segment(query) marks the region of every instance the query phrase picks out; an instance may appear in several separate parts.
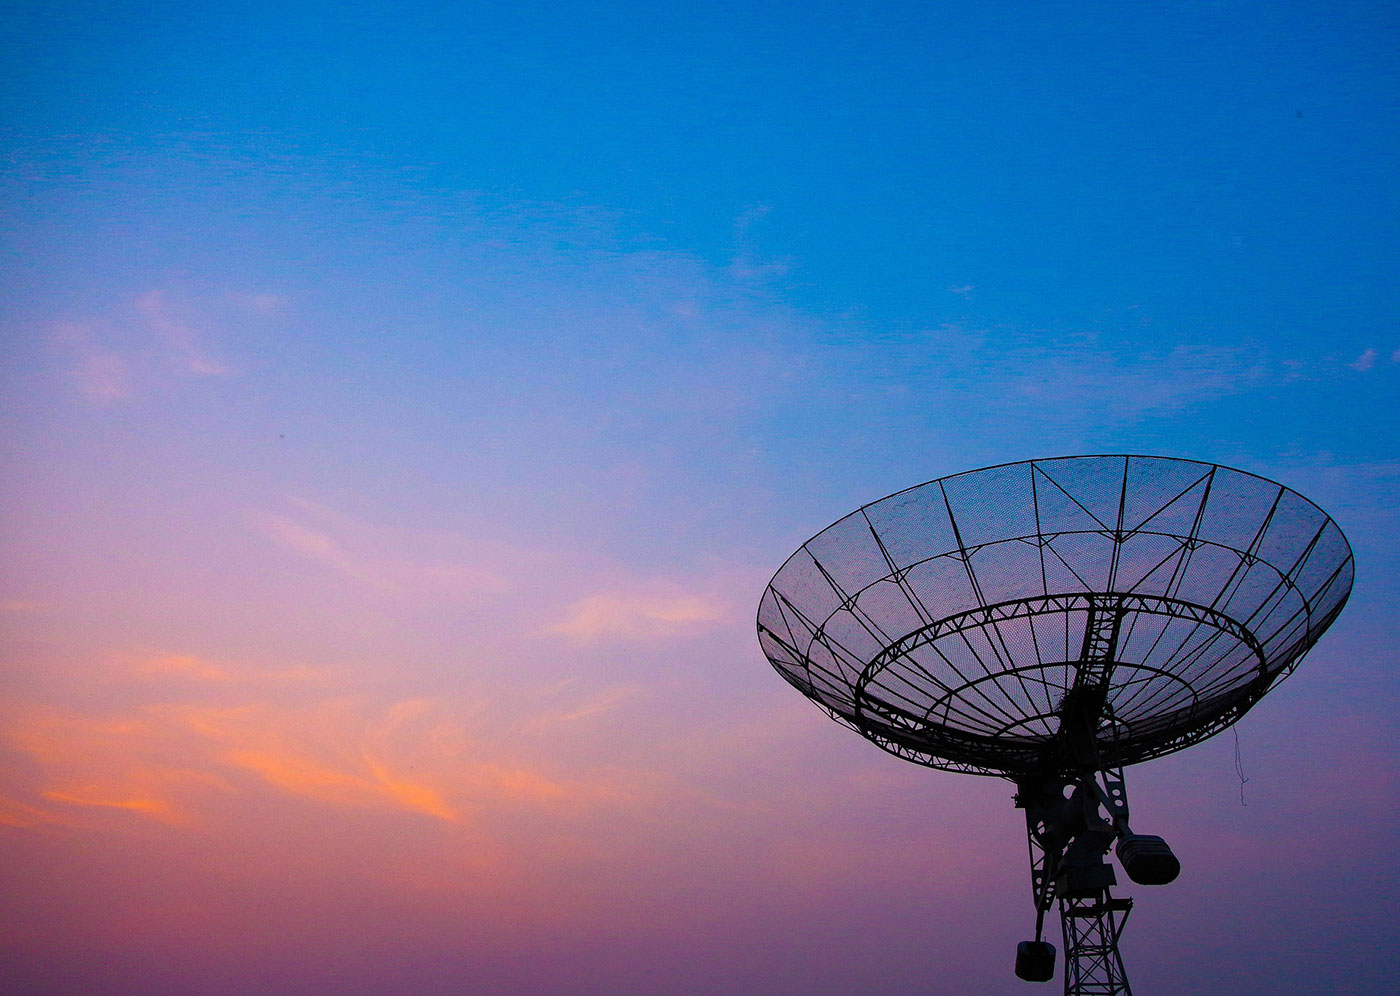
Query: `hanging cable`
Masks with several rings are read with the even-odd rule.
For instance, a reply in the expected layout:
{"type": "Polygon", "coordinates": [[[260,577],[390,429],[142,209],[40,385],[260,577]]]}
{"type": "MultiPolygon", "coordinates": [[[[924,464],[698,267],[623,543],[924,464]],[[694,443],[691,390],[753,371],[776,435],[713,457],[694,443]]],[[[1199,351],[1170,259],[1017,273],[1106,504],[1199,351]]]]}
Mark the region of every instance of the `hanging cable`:
{"type": "Polygon", "coordinates": [[[1246,806],[1245,795],[1245,785],[1249,780],[1245,775],[1243,770],[1241,746],[1237,728],[1231,728],[1234,735],[1234,764],[1236,773],[1239,779],[1240,802],[1242,806],[1246,806]]]}

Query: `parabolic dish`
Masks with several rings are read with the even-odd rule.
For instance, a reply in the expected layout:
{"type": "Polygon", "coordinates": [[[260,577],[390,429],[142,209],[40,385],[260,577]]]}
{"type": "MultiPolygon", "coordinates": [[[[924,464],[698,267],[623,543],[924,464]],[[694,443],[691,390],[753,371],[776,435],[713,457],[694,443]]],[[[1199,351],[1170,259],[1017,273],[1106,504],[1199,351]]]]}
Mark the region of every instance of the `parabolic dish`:
{"type": "Polygon", "coordinates": [[[783,677],[837,719],[899,756],[935,767],[1016,778],[1065,768],[1069,763],[1061,727],[1070,694],[1095,674],[1103,705],[1092,736],[1104,765],[1132,764],[1181,749],[1229,726],[1293,668],[1343,608],[1354,578],[1351,548],[1337,525],[1319,507],[1286,487],[1245,472],[1184,459],[1118,455],[1066,457],[1006,464],[931,481],[868,504],[809,539],[777,572],[762,597],[757,624],[764,653],[783,677]]]}

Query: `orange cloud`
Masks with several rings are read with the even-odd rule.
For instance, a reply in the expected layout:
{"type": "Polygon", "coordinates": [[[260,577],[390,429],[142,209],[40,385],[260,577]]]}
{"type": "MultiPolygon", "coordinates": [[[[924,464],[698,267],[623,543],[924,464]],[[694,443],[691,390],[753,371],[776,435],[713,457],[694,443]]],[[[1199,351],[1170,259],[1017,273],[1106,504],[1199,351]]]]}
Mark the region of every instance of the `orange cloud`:
{"type": "Polygon", "coordinates": [[[152,817],[163,822],[186,823],[186,817],[168,800],[152,796],[130,796],[123,793],[112,795],[111,790],[100,786],[87,786],[80,790],[72,791],[48,790],[43,793],[43,797],[53,801],[75,805],[128,810],[152,817]]]}
{"type": "Polygon", "coordinates": [[[283,790],[319,801],[347,805],[389,804],[451,822],[457,821],[459,816],[432,787],[399,778],[384,764],[366,758],[367,776],[331,766],[308,757],[290,753],[279,754],[235,749],[220,755],[220,759],[230,764],[249,769],[283,790]]]}
{"type": "Polygon", "coordinates": [[[125,715],[95,716],[38,707],[11,707],[3,738],[9,747],[31,758],[43,774],[37,785],[19,786],[18,796],[33,796],[33,803],[0,795],[0,823],[29,826],[62,821],[62,807],[129,812],[172,825],[196,823],[210,789],[225,797],[251,791],[235,777],[242,771],[285,793],[328,805],[396,810],[452,823],[462,822],[467,813],[484,807],[551,806],[618,797],[606,786],[560,781],[528,766],[481,755],[481,749],[434,702],[414,699],[377,710],[358,700],[338,698],[298,707],[260,703],[230,707],[177,704],[150,705],[125,715]]]}
{"type": "Polygon", "coordinates": [[[0,826],[7,826],[15,828],[32,828],[65,823],[61,816],[20,800],[0,795],[0,826]]]}
{"type": "MultiPolygon", "coordinates": [[[[576,828],[619,811],[638,812],[658,805],[648,762],[633,765],[613,744],[607,724],[642,690],[636,685],[599,686],[577,672],[555,646],[530,645],[527,628],[519,653],[544,652],[561,668],[517,669],[515,649],[502,641],[505,663],[496,668],[494,647],[471,679],[475,691],[406,699],[395,697],[385,669],[351,656],[352,663],[314,668],[268,664],[180,647],[118,651],[91,659],[80,653],[60,659],[27,694],[48,697],[55,705],[0,698],[0,746],[19,762],[0,768],[0,824],[55,830],[70,826],[105,832],[135,832],[139,824],[220,829],[248,813],[298,813],[301,822],[361,812],[356,824],[457,840],[492,841],[508,850],[519,845],[521,832],[564,839],[576,828]],[[543,693],[521,684],[557,682],[543,693]]],[[[431,592],[457,560],[479,552],[493,566],[506,546],[356,523],[308,503],[294,503],[285,519],[305,531],[283,533],[319,557],[345,557],[347,570],[368,564],[369,576],[402,584],[403,605],[417,612],[421,590],[431,592]]],[[[724,610],[718,600],[665,587],[653,600],[616,601],[562,631],[571,635],[617,632],[619,605],[624,626],[701,626],[724,610]]],[[[428,689],[445,683],[427,665],[410,673],[428,689]]],[[[579,578],[577,572],[545,572],[555,592],[579,578]]]]}
{"type": "Polygon", "coordinates": [[[297,709],[260,703],[232,708],[180,707],[170,711],[171,720],[201,736],[214,749],[216,762],[251,772],[285,792],[324,803],[348,806],[388,806],[455,822],[461,818],[460,810],[444,798],[450,784],[451,767],[433,740],[414,730],[400,736],[404,704],[395,705],[379,715],[365,715],[362,705],[350,700],[332,700],[297,709]],[[411,779],[401,771],[410,765],[425,774],[411,779]]]}
{"type": "MultiPolygon", "coordinates": [[[[63,806],[130,811],[173,825],[197,822],[187,801],[202,791],[227,791],[229,786],[216,772],[191,766],[186,743],[171,739],[164,724],[143,715],[103,717],[34,706],[12,706],[8,712],[2,740],[12,749],[29,757],[43,774],[38,784],[6,786],[14,791],[63,806]]],[[[18,813],[27,822],[72,822],[58,811],[30,805],[31,812],[18,813]]]]}
{"type": "Polygon", "coordinates": [[[494,764],[477,765],[473,774],[475,779],[491,789],[512,800],[536,803],[549,803],[561,801],[574,794],[560,783],[524,768],[512,768],[494,764]]]}
{"type": "Polygon", "coordinates": [[[190,655],[166,655],[144,659],[137,663],[134,668],[137,673],[144,676],[172,676],[187,677],[209,682],[227,682],[233,677],[227,669],[190,655]]]}
{"type": "MultiPolygon", "coordinates": [[[[42,773],[41,785],[21,793],[64,806],[127,811],[171,824],[194,823],[200,792],[213,787],[227,793],[235,789],[226,776],[234,769],[251,770],[273,785],[311,798],[349,805],[385,804],[452,820],[456,814],[433,787],[397,776],[386,763],[370,758],[355,764],[340,764],[315,756],[316,743],[302,749],[286,742],[300,715],[293,709],[279,714],[267,709],[216,710],[181,706],[148,706],[131,716],[97,717],[38,707],[12,708],[4,733],[6,744],[34,761],[42,773]]],[[[0,809],[0,821],[23,825],[55,821],[54,811],[23,802],[0,809]]],[[[350,753],[360,745],[321,743],[322,752],[350,753]]]]}

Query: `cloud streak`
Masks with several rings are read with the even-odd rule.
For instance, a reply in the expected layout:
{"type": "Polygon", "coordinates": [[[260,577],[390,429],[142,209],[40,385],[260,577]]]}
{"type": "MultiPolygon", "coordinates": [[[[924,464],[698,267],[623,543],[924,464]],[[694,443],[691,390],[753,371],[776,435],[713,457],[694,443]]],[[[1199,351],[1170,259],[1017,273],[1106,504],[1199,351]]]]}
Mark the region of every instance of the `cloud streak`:
{"type": "MultiPolygon", "coordinates": [[[[380,810],[455,824],[470,822],[474,814],[503,808],[572,809],[626,796],[612,780],[559,777],[511,756],[508,749],[472,734],[459,709],[428,697],[383,703],[363,694],[299,695],[277,702],[258,694],[267,682],[187,655],[168,655],[132,663],[130,672],[149,681],[165,681],[163,698],[120,711],[92,713],[16,701],[6,702],[0,743],[28,762],[0,780],[0,823],[19,826],[69,825],[80,811],[121,813],[175,826],[207,824],[233,805],[259,805],[269,788],[282,797],[335,808],[380,810]],[[196,698],[179,697],[180,681],[196,680],[196,698]]],[[[561,717],[564,722],[611,708],[612,702],[593,700],[561,717]]]]}
{"type": "Polygon", "coordinates": [[[256,528],[278,545],[378,592],[468,602],[505,594],[513,590],[515,565],[528,558],[500,543],[474,542],[462,536],[429,536],[367,523],[314,502],[292,498],[293,513],[264,513],[251,516],[256,528]]]}
{"type": "Polygon", "coordinates": [[[153,290],[137,296],[135,303],[136,311],[143,317],[148,329],[163,341],[169,352],[170,358],[188,372],[199,376],[226,376],[233,372],[227,364],[214,358],[203,348],[195,331],[187,322],[177,318],[165,292],[161,290],[153,290]]]}
{"type": "Polygon", "coordinates": [[[174,304],[166,291],[157,289],[138,294],[95,314],[73,321],[58,322],[49,327],[50,345],[69,361],[69,374],[80,393],[94,403],[104,405],[125,402],[168,386],[172,380],[191,377],[228,377],[236,372],[231,364],[217,357],[204,341],[209,337],[195,326],[216,321],[212,312],[203,324],[189,321],[181,314],[192,307],[174,304]]]}
{"type": "Polygon", "coordinates": [[[679,635],[694,634],[725,621],[730,617],[727,606],[714,596],[687,592],[662,582],[654,590],[605,590],[580,598],[566,607],[562,619],[546,628],[547,633],[563,636],[578,643],[592,643],[612,639],[659,640],[679,635]]]}

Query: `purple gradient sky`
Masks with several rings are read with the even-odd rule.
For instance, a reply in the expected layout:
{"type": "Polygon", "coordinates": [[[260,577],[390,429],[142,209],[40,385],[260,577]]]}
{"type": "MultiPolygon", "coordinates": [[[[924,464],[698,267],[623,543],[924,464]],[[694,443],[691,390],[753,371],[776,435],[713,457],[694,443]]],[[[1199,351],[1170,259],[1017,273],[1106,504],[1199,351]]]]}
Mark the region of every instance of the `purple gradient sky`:
{"type": "Polygon", "coordinates": [[[1149,452],[1218,461],[1286,482],[1333,514],[1357,552],[1353,601],[1299,671],[1241,723],[1245,807],[1228,735],[1129,773],[1136,825],[1171,839],[1185,870],[1169,889],[1139,890],[1124,950],[1142,992],[1380,995],[1400,976],[1395,602],[1400,591],[1399,19],[1385,4],[1029,4],[596,5],[62,4],[11,4],[1,54],[0,441],[4,494],[0,596],[0,989],[23,994],[661,994],[1026,993],[1010,965],[1032,922],[1022,826],[1007,784],[906,766],[829,721],[772,673],[756,646],[752,618],[765,581],[799,543],[855,506],[924,480],[1002,461],[1079,452],[1149,452]]]}

